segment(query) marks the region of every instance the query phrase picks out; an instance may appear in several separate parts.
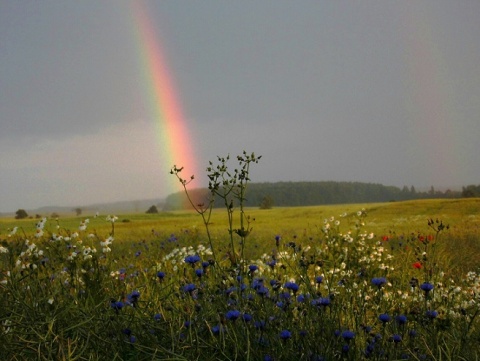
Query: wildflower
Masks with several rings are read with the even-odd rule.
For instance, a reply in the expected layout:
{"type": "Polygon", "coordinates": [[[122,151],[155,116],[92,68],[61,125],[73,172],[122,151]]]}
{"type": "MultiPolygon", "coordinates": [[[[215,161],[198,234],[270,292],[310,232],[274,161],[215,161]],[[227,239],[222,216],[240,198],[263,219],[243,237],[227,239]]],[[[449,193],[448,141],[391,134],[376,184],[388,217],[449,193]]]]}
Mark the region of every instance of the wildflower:
{"type": "Polygon", "coordinates": [[[127,299],[128,303],[134,305],[132,306],[136,306],[136,304],[140,296],[140,295],[139,291],[136,290],[131,293],[127,295],[127,299]]]}
{"type": "Polygon", "coordinates": [[[113,301],[111,302],[111,306],[114,310],[118,311],[121,310],[124,306],[123,302],[119,301],[113,301]]]}
{"type": "Polygon", "coordinates": [[[10,237],[16,234],[18,227],[14,227],[10,233],[9,232],[9,237],[10,237]]]}
{"type": "Polygon", "coordinates": [[[291,332],[288,330],[282,330],[280,333],[279,337],[284,341],[285,341],[289,339],[292,337],[291,332]]]}
{"type": "Polygon", "coordinates": [[[426,314],[426,316],[430,319],[434,319],[438,316],[438,312],[434,310],[427,310],[425,314],[426,314]]]}
{"type": "Polygon", "coordinates": [[[240,311],[236,310],[229,310],[225,315],[226,319],[232,321],[233,321],[237,320],[240,316],[241,315],[240,311]]]}
{"type": "Polygon", "coordinates": [[[192,293],[196,288],[195,284],[191,283],[192,284],[188,284],[183,287],[183,291],[187,293],[192,293]]]}
{"type": "Polygon", "coordinates": [[[276,235],[275,238],[275,240],[277,248],[279,247],[279,242],[280,244],[281,237],[280,235],[276,235]]]}
{"type": "Polygon", "coordinates": [[[323,276],[318,276],[315,278],[315,282],[318,284],[321,284],[323,281],[323,276]]]}
{"type": "Polygon", "coordinates": [[[425,282],[420,285],[420,289],[424,291],[426,293],[424,294],[428,294],[432,289],[433,291],[434,287],[431,283],[425,282]]]}
{"type": "Polygon", "coordinates": [[[258,270],[258,266],[253,264],[251,264],[250,266],[249,264],[249,269],[250,273],[253,273],[258,270]]]}
{"type": "Polygon", "coordinates": [[[391,317],[387,314],[380,314],[378,318],[379,318],[380,321],[384,324],[391,321],[391,317]]]}
{"type": "Polygon", "coordinates": [[[421,269],[422,267],[422,263],[418,261],[414,263],[413,264],[412,266],[416,269],[421,269]]]}
{"type": "Polygon", "coordinates": [[[396,322],[400,325],[403,325],[407,323],[407,317],[404,315],[399,315],[395,317],[396,322]]]}
{"type": "Polygon", "coordinates": [[[348,353],[350,349],[350,346],[348,344],[344,344],[342,347],[342,352],[344,353],[348,353]]]}
{"type": "Polygon", "coordinates": [[[256,292],[257,292],[257,294],[261,296],[265,296],[268,295],[269,291],[267,287],[263,286],[262,286],[258,288],[256,292]]]}
{"type": "Polygon", "coordinates": [[[295,293],[299,290],[299,286],[294,282],[286,282],[283,287],[294,292],[295,293]]]}
{"type": "Polygon", "coordinates": [[[154,320],[156,321],[160,321],[163,317],[161,313],[158,313],[154,315],[154,320]]]}
{"type": "Polygon", "coordinates": [[[395,343],[398,343],[402,341],[402,339],[401,335],[397,334],[395,334],[391,336],[391,340],[395,343]]]}
{"type": "Polygon", "coordinates": [[[0,253],[8,253],[9,252],[8,249],[2,246],[0,246],[0,253]]]}
{"type": "Polygon", "coordinates": [[[201,258],[200,257],[199,255],[189,255],[184,259],[185,263],[187,263],[191,265],[193,267],[195,263],[199,262],[201,258]]]}
{"type": "Polygon", "coordinates": [[[381,287],[387,283],[387,282],[386,278],[382,277],[374,277],[376,278],[372,278],[371,283],[376,286],[380,289],[381,287]]]}
{"type": "Polygon", "coordinates": [[[306,299],[305,295],[301,294],[297,296],[297,302],[301,303],[305,302],[305,297],[306,299]]]}
{"type": "Polygon", "coordinates": [[[219,333],[223,331],[223,330],[221,326],[220,325],[216,325],[211,328],[212,333],[215,335],[221,334],[219,333]]]}
{"type": "Polygon", "coordinates": [[[114,223],[117,219],[118,221],[118,217],[116,216],[111,216],[109,215],[106,217],[106,221],[109,222],[114,223]]]}
{"type": "Polygon", "coordinates": [[[274,268],[276,264],[276,260],[274,259],[271,260],[265,263],[269,266],[269,267],[273,269],[274,268]]]}
{"type": "Polygon", "coordinates": [[[353,331],[347,330],[345,331],[343,331],[341,335],[342,337],[345,341],[349,341],[353,339],[355,337],[355,333],[353,331]]]}
{"type": "Polygon", "coordinates": [[[245,313],[242,315],[242,319],[246,322],[250,322],[253,318],[252,315],[248,314],[249,313],[245,313]]]}
{"type": "Polygon", "coordinates": [[[197,270],[196,268],[195,273],[199,278],[203,276],[204,272],[202,268],[198,269],[197,270]]]}
{"type": "Polygon", "coordinates": [[[158,273],[157,271],[157,277],[160,279],[158,280],[163,280],[165,276],[165,273],[161,271],[159,271],[158,273]]]}

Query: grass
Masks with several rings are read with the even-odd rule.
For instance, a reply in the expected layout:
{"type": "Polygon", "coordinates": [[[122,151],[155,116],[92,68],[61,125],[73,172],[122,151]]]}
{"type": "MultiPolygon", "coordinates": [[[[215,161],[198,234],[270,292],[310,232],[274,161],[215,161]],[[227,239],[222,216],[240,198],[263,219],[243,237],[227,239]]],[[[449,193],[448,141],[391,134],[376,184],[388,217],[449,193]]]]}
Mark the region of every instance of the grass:
{"type": "MultiPolygon", "coordinates": [[[[227,215],[224,210],[214,209],[209,225],[217,258],[211,253],[202,219],[195,212],[181,211],[153,215],[139,214],[118,215],[116,222],[106,221],[106,216],[90,217],[85,230],[78,230],[85,217],[62,217],[57,221],[0,219],[0,236],[2,248],[0,255],[0,311],[1,331],[0,355],[2,359],[129,360],[292,360],[398,360],[474,360],[480,357],[480,326],[478,322],[480,284],[479,199],[437,200],[401,202],[245,210],[253,229],[245,239],[245,257],[232,264],[227,215]],[[432,291],[423,291],[419,286],[424,283],[432,285],[432,291]],[[389,321],[381,321],[379,315],[388,315],[389,321]],[[110,234],[114,240],[107,246],[110,234]]],[[[236,246],[242,240],[235,237],[236,246]]]]}

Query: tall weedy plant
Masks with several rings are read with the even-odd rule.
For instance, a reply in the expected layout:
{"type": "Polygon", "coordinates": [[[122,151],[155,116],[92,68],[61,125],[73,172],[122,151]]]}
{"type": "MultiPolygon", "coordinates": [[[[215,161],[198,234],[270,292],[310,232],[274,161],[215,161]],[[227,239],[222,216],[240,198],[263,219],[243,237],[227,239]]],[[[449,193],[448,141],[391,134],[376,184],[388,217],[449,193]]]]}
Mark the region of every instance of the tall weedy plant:
{"type": "Polygon", "coordinates": [[[189,180],[182,178],[180,174],[183,169],[176,166],[172,168],[170,173],[176,176],[183,187],[188,200],[191,205],[196,212],[201,215],[205,228],[214,259],[218,263],[209,227],[210,218],[216,201],[223,202],[228,218],[228,229],[230,240],[230,248],[228,254],[232,267],[239,266],[242,273],[244,270],[244,255],[245,243],[248,236],[252,229],[250,217],[246,214],[245,209],[247,185],[250,181],[250,166],[259,162],[262,156],[256,156],[253,152],[249,154],[244,150],[242,154],[237,156],[237,161],[239,166],[232,171],[229,167],[228,163],[230,159],[229,154],[225,157],[217,157],[217,165],[210,161],[206,170],[209,181],[208,185],[209,195],[208,201],[200,204],[196,204],[188,192],[187,186],[194,178],[193,174],[189,180]],[[238,250],[235,243],[237,235],[240,239],[240,249],[238,250]],[[238,216],[237,223],[235,223],[234,215],[236,210],[238,210],[238,216]]]}

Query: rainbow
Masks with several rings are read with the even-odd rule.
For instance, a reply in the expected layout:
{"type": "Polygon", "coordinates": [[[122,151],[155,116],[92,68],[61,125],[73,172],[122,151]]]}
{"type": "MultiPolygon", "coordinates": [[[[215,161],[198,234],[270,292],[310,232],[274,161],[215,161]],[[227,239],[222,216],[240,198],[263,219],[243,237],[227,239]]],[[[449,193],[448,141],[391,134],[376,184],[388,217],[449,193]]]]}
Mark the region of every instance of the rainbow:
{"type": "Polygon", "coordinates": [[[190,134],[188,125],[182,113],[182,109],[166,58],[160,39],[148,15],[148,10],[142,1],[131,1],[137,42],[139,50],[141,65],[148,103],[150,118],[154,119],[155,127],[155,134],[159,148],[162,171],[166,176],[166,189],[168,193],[180,191],[180,184],[174,176],[169,174],[170,169],[175,165],[184,168],[181,174],[183,178],[189,180],[191,175],[198,176],[196,159],[194,155],[194,145],[190,134]]]}
{"type": "Polygon", "coordinates": [[[459,166],[462,162],[461,151],[458,146],[461,142],[456,128],[451,119],[453,118],[449,82],[448,68],[445,55],[438,46],[439,42],[438,35],[433,27],[425,9],[416,7],[417,3],[406,2],[407,8],[403,33],[406,51],[406,60],[412,88],[411,110],[412,118],[409,123],[409,132],[419,146],[413,157],[421,159],[421,163],[429,165],[430,172],[429,177],[430,184],[438,184],[443,182],[449,184],[457,184],[457,175],[461,173],[459,166]]]}

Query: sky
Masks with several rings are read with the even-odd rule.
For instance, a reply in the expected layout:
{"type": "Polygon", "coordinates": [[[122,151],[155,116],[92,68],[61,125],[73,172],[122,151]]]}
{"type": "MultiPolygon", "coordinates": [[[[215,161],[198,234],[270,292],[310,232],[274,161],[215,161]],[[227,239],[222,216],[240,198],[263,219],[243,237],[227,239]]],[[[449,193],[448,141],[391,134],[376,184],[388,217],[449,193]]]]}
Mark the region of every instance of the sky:
{"type": "Polygon", "coordinates": [[[179,189],[169,171],[174,164],[185,167],[184,176],[197,175],[190,187],[205,187],[207,162],[231,154],[231,168],[236,168],[235,156],[244,150],[263,157],[250,169],[253,182],[300,181],[358,181],[403,187],[453,189],[480,182],[480,3],[474,0],[457,2],[447,0],[415,1],[309,1],[270,0],[246,2],[165,0],[161,1],[92,0],[76,1],[0,1],[0,213],[51,205],[78,207],[94,203],[164,197],[179,189]]]}

